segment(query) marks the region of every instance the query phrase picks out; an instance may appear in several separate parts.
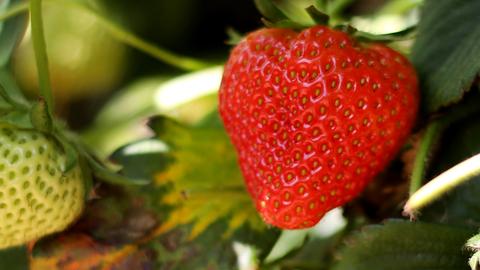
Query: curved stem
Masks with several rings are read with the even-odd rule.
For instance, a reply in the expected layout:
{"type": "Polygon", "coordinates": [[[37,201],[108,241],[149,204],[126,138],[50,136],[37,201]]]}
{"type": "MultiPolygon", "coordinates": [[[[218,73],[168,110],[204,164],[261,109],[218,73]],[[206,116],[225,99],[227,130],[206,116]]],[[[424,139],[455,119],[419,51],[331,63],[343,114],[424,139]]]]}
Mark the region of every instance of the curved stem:
{"type": "Polygon", "coordinates": [[[455,187],[474,178],[476,176],[480,174],[480,154],[478,154],[456,165],[438,176],[429,182],[412,195],[404,206],[404,212],[409,215],[412,216],[421,208],[427,205],[455,187]]]}
{"type": "Polygon", "coordinates": [[[171,65],[184,70],[197,70],[212,66],[212,64],[188,57],[177,55],[142,39],[129,32],[107,19],[97,12],[86,6],[75,1],[57,0],[56,1],[66,6],[69,6],[90,14],[95,17],[104,28],[107,31],[116,39],[141,51],[152,56],[157,59],[171,65]]]}
{"type": "Polygon", "coordinates": [[[439,136],[440,124],[438,120],[431,123],[427,128],[422,139],[414,161],[413,169],[411,177],[410,182],[409,194],[411,195],[415,192],[421,187],[422,183],[425,173],[425,168],[430,151],[433,144],[439,136]]]}
{"type": "Polygon", "coordinates": [[[48,109],[49,116],[52,117],[53,115],[52,111],[54,107],[54,103],[50,80],[50,75],[49,71],[45,40],[43,27],[42,8],[42,0],[30,0],[31,31],[32,35],[32,41],[36,62],[39,84],[40,92],[43,98],[45,99],[48,109]]]}

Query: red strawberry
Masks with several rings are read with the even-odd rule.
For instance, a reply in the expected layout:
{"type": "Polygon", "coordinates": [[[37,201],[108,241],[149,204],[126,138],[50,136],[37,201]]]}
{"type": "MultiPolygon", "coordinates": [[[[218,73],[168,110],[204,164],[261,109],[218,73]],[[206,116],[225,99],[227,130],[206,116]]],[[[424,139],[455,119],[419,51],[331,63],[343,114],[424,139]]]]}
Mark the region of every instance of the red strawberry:
{"type": "Polygon", "coordinates": [[[310,227],[316,224],[326,212],[351,200],[380,172],[395,155],[404,142],[413,124],[418,107],[419,95],[415,71],[404,57],[388,47],[378,44],[360,44],[343,32],[332,30],[323,26],[315,26],[299,33],[285,29],[262,29],[250,34],[234,48],[226,65],[220,91],[219,108],[225,127],[237,150],[240,164],[248,190],[255,202],[258,210],[266,222],[282,228],[295,229],[310,227]]]}

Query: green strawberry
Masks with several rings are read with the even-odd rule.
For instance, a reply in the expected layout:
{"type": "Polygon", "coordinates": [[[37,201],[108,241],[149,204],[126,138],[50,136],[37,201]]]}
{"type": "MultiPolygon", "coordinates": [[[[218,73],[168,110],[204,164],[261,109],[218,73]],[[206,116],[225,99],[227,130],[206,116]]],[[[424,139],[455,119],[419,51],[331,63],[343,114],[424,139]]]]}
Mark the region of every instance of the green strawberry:
{"type": "Polygon", "coordinates": [[[22,244],[56,232],[62,231],[78,217],[83,209],[85,193],[84,174],[78,162],[73,168],[64,173],[67,162],[66,154],[54,139],[40,132],[32,130],[25,130],[5,125],[1,125],[0,130],[0,248],[6,248],[22,244]]]}

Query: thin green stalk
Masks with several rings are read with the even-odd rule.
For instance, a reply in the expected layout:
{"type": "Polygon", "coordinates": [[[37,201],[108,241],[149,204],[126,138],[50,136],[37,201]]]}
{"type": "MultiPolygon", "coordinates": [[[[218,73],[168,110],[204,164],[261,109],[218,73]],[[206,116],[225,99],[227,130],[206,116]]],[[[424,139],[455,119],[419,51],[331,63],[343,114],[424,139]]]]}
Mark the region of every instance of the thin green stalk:
{"type": "Polygon", "coordinates": [[[404,206],[404,212],[409,215],[412,216],[422,208],[431,203],[455,187],[472,179],[476,176],[480,174],[480,154],[478,154],[458,164],[436,177],[421,188],[412,195],[404,206]]]}
{"type": "Polygon", "coordinates": [[[411,195],[418,190],[421,186],[424,178],[425,172],[425,168],[430,151],[433,144],[434,144],[440,133],[440,121],[436,120],[429,125],[426,130],[420,142],[420,145],[415,158],[411,177],[410,182],[409,194],[411,195]]]}
{"type": "Polygon", "coordinates": [[[49,116],[52,117],[53,114],[52,111],[54,107],[54,103],[51,85],[50,80],[50,76],[48,64],[48,60],[45,41],[43,26],[42,9],[42,0],[30,0],[30,9],[31,25],[32,41],[36,62],[39,84],[41,96],[45,99],[48,109],[49,116]]]}
{"type": "Polygon", "coordinates": [[[104,28],[107,31],[115,38],[120,41],[148,54],[161,61],[181,69],[190,71],[197,70],[211,66],[213,64],[188,57],[177,55],[142,39],[129,32],[107,19],[97,12],[90,8],[76,1],[55,0],[65,6],[69,6],[76,9],[90,14],[95,17],[104,28]]]}
{"type": "Polygon", "coordinates": [[[7,10],[1,13],[0,14],[0,21],[2,21],[18,15],[24,12],[28,11],[29,7],[29,3],[27,2],[26,2],[19,4],[15,5],[7,10]]]}

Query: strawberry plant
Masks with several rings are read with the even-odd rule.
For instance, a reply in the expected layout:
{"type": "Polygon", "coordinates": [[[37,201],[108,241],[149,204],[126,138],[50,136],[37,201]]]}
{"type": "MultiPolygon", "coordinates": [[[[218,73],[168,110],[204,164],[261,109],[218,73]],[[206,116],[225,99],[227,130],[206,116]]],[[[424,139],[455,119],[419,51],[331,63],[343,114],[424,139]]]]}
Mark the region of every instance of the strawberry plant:
{"type": "Polygon", "coordinates": [[[207,6],[181,1],[134,4],[130,1],[0,0],[0,269],[243,269],[383,270],[388,269],[480,269],[479,203],[480,147],[479,105],[480,43],[479,0],[391,0],[387,1],[311,0],[257,0],[227,3],[211,0],[207,6]]]}

